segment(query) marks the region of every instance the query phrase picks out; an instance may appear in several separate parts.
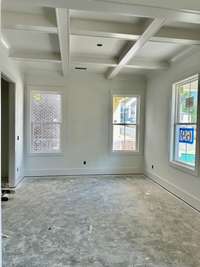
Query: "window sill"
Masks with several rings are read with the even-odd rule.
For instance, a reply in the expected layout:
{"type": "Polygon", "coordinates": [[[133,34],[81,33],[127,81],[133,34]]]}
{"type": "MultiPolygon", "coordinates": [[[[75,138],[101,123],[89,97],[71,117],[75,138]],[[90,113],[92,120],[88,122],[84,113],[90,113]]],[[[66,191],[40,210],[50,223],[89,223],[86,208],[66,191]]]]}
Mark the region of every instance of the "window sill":
{"type": "Polygon", "coordinates": [[[131,155],[129,156],[136,155],[142,155],[140,151],[117,151],[113,150],[110,152],[114,155],[124,155],[126,156],[131,155]]]}
{"type": "Polygon", "coordinates": [[[33,153],[29,152],[28,154],[27,152],[28,157],[63,157],[64,155],[64,153],[62,152],[48,153],[33,153]]]}
{"type": "Polygon", "coordinates": [[[171,161],[169,162],[171,167],[175,168],[185,173],[187,173],[194,176],[198,176],[198,171],[197,169],[192,167],[193,166],[188,166],[180,163],[176,161],[171,161]]]}

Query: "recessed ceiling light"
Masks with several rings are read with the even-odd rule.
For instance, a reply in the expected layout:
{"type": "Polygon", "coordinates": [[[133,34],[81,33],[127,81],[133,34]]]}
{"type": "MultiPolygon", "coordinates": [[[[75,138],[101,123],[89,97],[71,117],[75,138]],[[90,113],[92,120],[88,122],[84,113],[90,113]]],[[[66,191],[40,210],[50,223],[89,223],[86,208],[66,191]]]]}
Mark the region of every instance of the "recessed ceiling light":
{"type": "Polygon", "coordinates": [[[101,43],[97,43],[97,47],[102,47],[104,45],[101,43]]]}
{"type": "Polygon", "coordinates": [[[85,67],[75,67],[76,70],[82,70],[86,71],[88,69],[85,67]]]}

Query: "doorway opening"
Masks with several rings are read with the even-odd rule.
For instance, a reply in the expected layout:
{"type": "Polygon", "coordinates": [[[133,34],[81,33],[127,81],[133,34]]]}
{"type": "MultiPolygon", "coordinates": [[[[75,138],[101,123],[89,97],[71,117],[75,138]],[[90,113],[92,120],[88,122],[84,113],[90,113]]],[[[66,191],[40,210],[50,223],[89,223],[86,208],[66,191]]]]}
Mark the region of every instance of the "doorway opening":
{"type": "Polygon", "coordinates": [[[15,187],[15,85],[8,77],[1,73],[1,185],[2,189],[15,187]]]}

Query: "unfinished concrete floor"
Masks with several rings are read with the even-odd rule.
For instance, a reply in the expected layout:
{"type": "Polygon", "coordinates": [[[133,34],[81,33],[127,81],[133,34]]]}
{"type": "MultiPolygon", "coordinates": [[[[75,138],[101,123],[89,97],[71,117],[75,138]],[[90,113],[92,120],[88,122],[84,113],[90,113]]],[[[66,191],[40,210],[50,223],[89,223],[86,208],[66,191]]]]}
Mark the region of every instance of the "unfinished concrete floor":
{"type": "Polygon", "coordinates": [[[7,203],[3,203],[3,232],[10,237],[3,240],[3,267],[59,267],[63,266],[90,267],[112,266],[119,267],[200,267],[200,214],[158,186],[142,176],[127,176],[102,176],[55,178],[36,178],[26,179],[11,200],[7,203]]]}

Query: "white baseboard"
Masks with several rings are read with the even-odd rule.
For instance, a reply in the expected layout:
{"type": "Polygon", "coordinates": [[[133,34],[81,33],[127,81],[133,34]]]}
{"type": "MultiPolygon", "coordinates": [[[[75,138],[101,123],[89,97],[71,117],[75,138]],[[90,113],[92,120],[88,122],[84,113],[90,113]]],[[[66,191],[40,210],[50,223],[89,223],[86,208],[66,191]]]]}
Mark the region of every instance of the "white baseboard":
{"type": "Polygon", "coordinates": [[[194,208],[199,211],[200,211],[200,198],[198,198],[195,196],[187,192],[181,188],[174,184],[170,182],[156,174],[150,173],[152,172],[145,171],[145,173],[144,174],[151,179],[163,187],[168,191],[175,195],[194,208]]]}
{"type": "Polygon", "coordinates": [[[97,169],[87,168],[70,168],[68,169],[39,169],[25,170],[25,175],[26,177],[43,176],[51,176],[78,175],[95,175],[102,174],[100,175],[107,174],[143,174],[143,170],[138,168],[121,168],[105,169],[101,169],[95,168],[97,169]]]}

